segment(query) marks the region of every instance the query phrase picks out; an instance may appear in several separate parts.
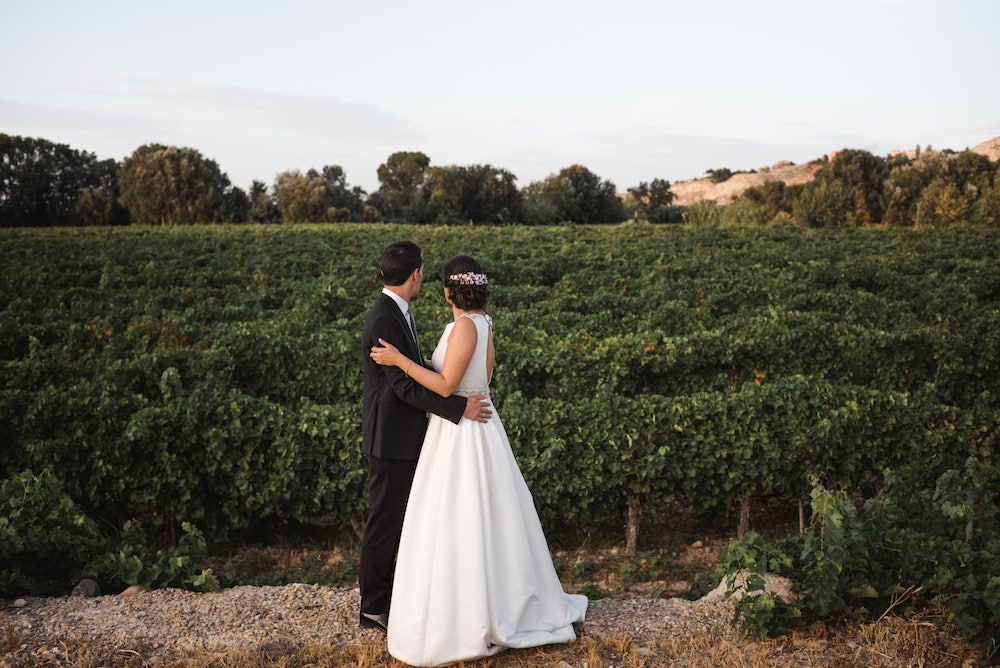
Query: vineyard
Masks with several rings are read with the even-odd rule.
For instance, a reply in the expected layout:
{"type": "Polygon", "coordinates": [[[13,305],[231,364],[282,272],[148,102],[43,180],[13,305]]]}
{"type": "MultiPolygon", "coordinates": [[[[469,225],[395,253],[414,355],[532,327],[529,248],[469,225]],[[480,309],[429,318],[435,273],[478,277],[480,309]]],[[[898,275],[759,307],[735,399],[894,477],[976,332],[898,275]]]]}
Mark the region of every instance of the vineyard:
{"type": "MultiPolygon", "coordinates": [[[[3,230],[0,248],[0,502],[9,518],[0,520],[0,594],[42,586],[45,570],[102,567],[105,578],[157,581],[135,545],[196,543],[203,532],[218,540],[264,522],[331,515],[344,521],[364,516],[366,469],[359,445],[361,411],[360,328],[379,288],[377,263],[385,244],[407,238],[423,247],[427,280],[414,306],[427,354],[451,314],[435,278],[448,257],[461,251],[479,257],[490,276],[498,357],[492,391],[543,522],[581,521],[613,514],[630,520],[621,541],[634,545],[644,513],[682,507],[726,521],[741,536],[753,527],[753,508],[769,502],[835,508],[837,517],[884,497],[881,536],[934,524],[934,546],[951,545],[962,564],[995,563],[998,554],[995,453],[1000,406],[1000,232],[990,230],[688,228],[650,225],[486,228],[341,224],[335,225],[3,230]],[[121,537],[116,557],[91,557],[110,533],[121,537]]],[[[976,616],[979,635],[1000,615],[1000,574],[993,565],[972,574],[952,564],[951,578],[980,593],[956,612],[976,616]]],[[[941,579],[939,558],[929,555],[922,572],[941,579]]],[[[741,559],[760,559],[750,530],[741,559]]],[[[904,544],[926,557],[933,546],[904,544]]]]}

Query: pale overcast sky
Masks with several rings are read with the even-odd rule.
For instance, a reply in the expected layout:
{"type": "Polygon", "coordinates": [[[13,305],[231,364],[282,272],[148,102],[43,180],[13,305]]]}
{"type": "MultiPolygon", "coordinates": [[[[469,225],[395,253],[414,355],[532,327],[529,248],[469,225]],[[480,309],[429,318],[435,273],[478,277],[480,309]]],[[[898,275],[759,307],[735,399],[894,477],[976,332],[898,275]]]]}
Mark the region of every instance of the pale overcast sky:
{"type": "Polygon", "coordinates": [[[880,155],[917,146],[961,150],[1000,135],[1000,0],[727,0],[674,2],[667,0],[509,0],[487,3],[474,0],[280,1],[0,0],[0,132],[46,139],[119,161],[148,142],[191,147],[217,162],[234,184],[246,189],[255,178],[271,185],[279,172],[341,165],[350,185],[375,191],[378,167],[394,151],[422,151],[437,165],[488,164],[512,172],[521,187],[579,163],[623,190],[650,179],[686,180],[714,168],[753,169],[782,160],[802,163],[841,148],[864,149],[880,155]]]}

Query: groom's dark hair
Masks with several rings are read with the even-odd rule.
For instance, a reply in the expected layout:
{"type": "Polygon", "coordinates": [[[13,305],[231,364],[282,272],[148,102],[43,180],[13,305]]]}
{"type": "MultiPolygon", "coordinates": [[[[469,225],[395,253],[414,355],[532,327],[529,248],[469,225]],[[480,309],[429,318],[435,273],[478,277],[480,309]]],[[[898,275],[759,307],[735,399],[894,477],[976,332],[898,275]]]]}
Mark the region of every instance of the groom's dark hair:
{"type": "Polygon", "coordinates": [[[407,241],[393,243],[384,250],[380,263],[380,271],[384,284],[390,286],[403,285],[414,271],[422,266],[422,255],[421,250],[415,243],[407,241]]]}

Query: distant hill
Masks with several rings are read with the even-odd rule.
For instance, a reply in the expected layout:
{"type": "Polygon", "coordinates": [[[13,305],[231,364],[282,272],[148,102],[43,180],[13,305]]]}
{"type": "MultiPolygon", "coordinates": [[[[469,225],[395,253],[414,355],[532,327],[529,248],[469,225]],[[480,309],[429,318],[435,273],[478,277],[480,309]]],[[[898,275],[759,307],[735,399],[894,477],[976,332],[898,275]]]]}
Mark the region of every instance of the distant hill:
{"type": "MultiPolygon", "coordinates": [[[[669,188],[674,194],[674,205],[687,206],[703,200],[710,200],[722,205],[729,204],[746,189],[762,185],[769,181],[783,181],[788,185],[802,184],[811,181],[822,166],[822,162],[818,162],[799,165],[784,162],[780,162],[752,173],[739,173],[720,183],[715,183],[708,177],[672,183],[669,188]]],[[[1000,160],[1000,136],[980,144],[970,150],[984,155],[993,161],[1000,160]]]]}
{"type": "Polygon", "coordinates": [[[715,183],[708,177],[672,183],[669,190],[675,194],[674,205],[687,206],[703,200],[711,200],[722,205],[728,204],[745,190],[752,187],[760,186],[769,181],[783,181],[789,185],[801,184],[812,180],[823,164],[815,163],[796,165],[779,163],[770,168],[751,173],[737,173],[724,182],[715,183]]]}
{"type": "Polygon", "coordinates": [[[996,161],[1000,160],[1000,137],[996,137],[980,144],[970,149],[974,152],[987,156],[992,161],[996,161]]]}

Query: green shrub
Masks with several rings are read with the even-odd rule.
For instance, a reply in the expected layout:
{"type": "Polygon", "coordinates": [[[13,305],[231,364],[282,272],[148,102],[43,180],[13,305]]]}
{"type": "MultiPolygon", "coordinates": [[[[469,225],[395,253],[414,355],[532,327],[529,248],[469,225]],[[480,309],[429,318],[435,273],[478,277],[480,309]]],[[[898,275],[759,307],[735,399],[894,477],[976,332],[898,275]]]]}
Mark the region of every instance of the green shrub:
{"type": "Polygon", "coordinates": [[[219,580],[207,565],[207,546],[203,535],[196,527],[186,522],[182,523],[183,534],[175,547],[164,549],[155,549],[149,546],[145,532],[139,522],[131,520],[126,523],[117,539],[117,545],[92,563],[93,576],[101,581],[120,589],[134,584],[153,588],[166,587],[176,587],[200,591],[214,591],[220,588],[219,580]]]}
{"type": "Polygon", "coordinates": [[[46,469],[37,475],[27,470],[0,482],[0,595],[7,597],[23,592],[46,593],[67,593],[84,574],[91,560],[103,551],[105,543],[96,526],[62,490],[58,480],[46,469]]]}
{"type": "Polygon", "coordinates": [[[182,524],[183,534],[175,547],[164,549],[151,548],[140,523],[134,519],[126,522],[120,534],[111,536],[102,534],[97,526],[63,490],[59,482],[51,472],[43,470],[38,476],[29,471],[10,477],[0,484],[0,596],[8,597],[23,593],[67,595],[82,578],[94,578],[103,589],[117,590],[136,584],[152,587],[174,586],[198,590],[215,590],[220,585],[211,570],[206,567],[207,551],[205,539],[197,528],[186,522],[182,524]]]}
{"type": "MultiPolygon", "coordinates": [[[[888,613],[907,615],[918,610],[951,624],[966,637],[978,643],[992,662],[998,660],[1000,643],[1000,531],[996,522],[997,500],[988,492],[996,483],[996,474],[971,461],[966,470],[945,471],[934,489],[914,489],[907,478],[887,471],[887,491],[858,507],[848,493],[832,491],[817,484],[812,491],[812,521],[803,536],[770,541],[752,533],[724,548],[718,572],[732,573],[745,569],[757,575],[770,572],[788,577],[797,585],[798,600],[789,604],[772,595],[743,597],[736,603],[736,621],[756,634],[779,634],[790,628],[832,619],[871,620],[888,613]],[[969,523],[975,517],[982,520],[978,525],[969,523]]],[[[763,590],[763,578],[747,579],[749,591],[763,590]]]]}
{"type": "Polygon", "coordinates": [[[708,200],[704,200],[688,206],[684,214],[684,222],[693,227],[705,228],[706,227],[716,227],[722,222],[723,212],[723,208],[718,206],[714,201],[708,200]]]}

